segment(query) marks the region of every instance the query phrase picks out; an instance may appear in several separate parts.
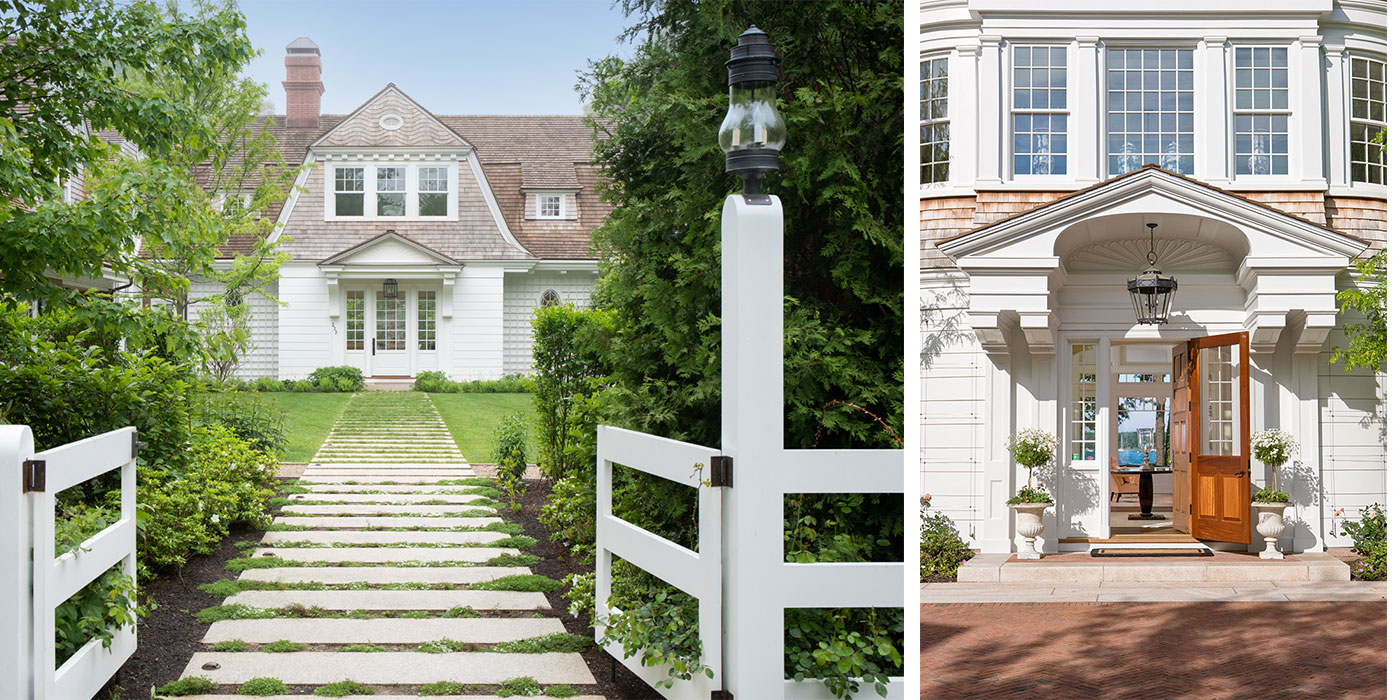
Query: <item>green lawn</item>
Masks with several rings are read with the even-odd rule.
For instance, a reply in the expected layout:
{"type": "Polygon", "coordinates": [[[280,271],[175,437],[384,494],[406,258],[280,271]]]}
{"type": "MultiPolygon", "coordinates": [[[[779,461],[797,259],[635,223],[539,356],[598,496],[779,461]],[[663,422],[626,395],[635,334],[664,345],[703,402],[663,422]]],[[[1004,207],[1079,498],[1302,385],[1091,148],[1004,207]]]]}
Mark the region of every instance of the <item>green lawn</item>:
{"type": "MultiPolygon", "coordinates": [[[[535,411],[531,395],[526,393],[469,393],[465,394],[432,394],[428,395],[437,408],[462,453],[469,462],[483,463],[491,461],[494,433],[501,420],[511,413],[519,412],[525,415],[531,431],[531,444],[534,445],[534,419],[535,411]]],[[[538,456],[533,453],[527,456],[530,462],[537,462],[538,456]]]]}
{"type": "Polygon", "coordinates": [[[285,413],[285,429],[289,444],[282,460],[290,462],[305,462],[310,460],[321,446],[351,396],[351,393],[292,393],[276,392],[263,394],[265,398],[271,401],[273,407],[285,413]]]}

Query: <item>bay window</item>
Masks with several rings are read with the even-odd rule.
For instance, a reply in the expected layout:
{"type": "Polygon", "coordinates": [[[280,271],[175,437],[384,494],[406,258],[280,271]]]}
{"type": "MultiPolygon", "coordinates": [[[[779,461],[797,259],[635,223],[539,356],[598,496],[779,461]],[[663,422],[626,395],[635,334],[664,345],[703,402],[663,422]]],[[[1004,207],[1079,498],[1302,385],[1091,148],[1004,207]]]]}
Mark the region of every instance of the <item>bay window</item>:
{"type": "Polygon", "coordinates": [[[948,181],[950,156],[950,125],[948,107],[948,57],[938,57],[921,62],[920,91],[920,184],[948,181]]]}
{"type": "Polygon", "coordinates": [[[1264,47],[1235,47],[1234,169],[1236,175],[1286,175],[1288,171],[1288,120],[1289,114],[1287,49],[1264,47]]]}
{"type": "Polygon", "coordinates": [[[1353,56],[1351,60],[1351,82],[1350,159],[1353,183],[1386,184],[1384,145],[1375,141],[1386,125],[1385,102],[1385,82],[1386,66],[1383,61],[1353,56]]]}
{"type": "Polygon", "coordinates": [[[1110,49],[1107,53],[1107,132],[1109,175],[1119,175],[1152,163],[1184,176],[1194,173],[1194,73],[1192,50],[1158,49],[1110,49]]]}
{"type": "Polygon", "coordinates": [[[1068,119],[1067,94],[1067,51],[1066,47],[1018,46],[1012,50],[1013,93],[1012,106],[1013,138],[1013,172],[1017,175],[1067,175],[1067,149],[1068,119]]]}

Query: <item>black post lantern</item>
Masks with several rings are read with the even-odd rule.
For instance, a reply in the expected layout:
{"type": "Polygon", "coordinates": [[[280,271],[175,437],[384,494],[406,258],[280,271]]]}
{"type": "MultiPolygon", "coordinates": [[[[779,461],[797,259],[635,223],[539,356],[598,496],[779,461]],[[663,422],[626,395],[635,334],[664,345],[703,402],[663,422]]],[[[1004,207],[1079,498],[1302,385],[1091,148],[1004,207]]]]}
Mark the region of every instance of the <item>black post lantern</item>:
{"type": "Polygon", "coordinates": [[[398,291],[398,284],[396,279],[389,278],[383,282],[382,292],[382,296],[387,299],[396,299],[398,291]]]}
{"type": "Polygon", "coordinates": [[[1172,300],[1178,286],[1177,280],[1166,276],[1157,268],[1155,250],[1155,233],[1156,223],[1148,223],[1149,235],[1149,251],[1147,257],[1148,266],[1142,273],[1127,282],[1127,289],[1134,306],[1139,324],[1164,325],[1168,322],[1172,300]]]}
{"type": "Polygon", "coordinates": [[[718,134],[719,144],[726,154],[726,172],[738,174],[743,179],[745,196],[759,196],[762,177],[779,169],[779,152],[786,141],[786,126],[776,106],[776,85],[778,78],[778,61],[775,50],[765,33],[752,25],[739,38],[726,64],[729,71],[730,103],[718,134]]]}

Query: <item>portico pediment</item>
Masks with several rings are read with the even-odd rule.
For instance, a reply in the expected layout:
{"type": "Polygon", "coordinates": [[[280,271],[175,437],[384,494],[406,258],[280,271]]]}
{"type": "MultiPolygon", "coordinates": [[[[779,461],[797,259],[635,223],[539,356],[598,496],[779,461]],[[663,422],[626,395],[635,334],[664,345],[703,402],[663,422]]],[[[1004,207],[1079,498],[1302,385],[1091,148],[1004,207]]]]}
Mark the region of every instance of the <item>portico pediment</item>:
{"type": "Polygon", "coordinates": [[[321,266],[343,266],[348,267],[361,266],[384,267],[409,266],[449,266],[460,269],[461,264],[447,256],[392,231],[386,231],[385,233],[327,258],[320,263],[321,266]]]}

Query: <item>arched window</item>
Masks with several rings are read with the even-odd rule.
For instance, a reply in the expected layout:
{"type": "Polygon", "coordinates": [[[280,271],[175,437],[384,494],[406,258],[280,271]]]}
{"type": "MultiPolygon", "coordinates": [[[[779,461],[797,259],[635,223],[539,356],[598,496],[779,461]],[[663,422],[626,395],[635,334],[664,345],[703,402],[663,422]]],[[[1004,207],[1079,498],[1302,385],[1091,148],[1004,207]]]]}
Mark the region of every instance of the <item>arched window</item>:
{"type": "Polygon", "coordinates": [[[545,291],[542,295],[540,301],[540,305],[543,307],[548,307],[558,305],[560,302],[559,294],[554,290],[550,289],[545,291]]]}

